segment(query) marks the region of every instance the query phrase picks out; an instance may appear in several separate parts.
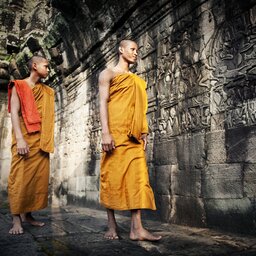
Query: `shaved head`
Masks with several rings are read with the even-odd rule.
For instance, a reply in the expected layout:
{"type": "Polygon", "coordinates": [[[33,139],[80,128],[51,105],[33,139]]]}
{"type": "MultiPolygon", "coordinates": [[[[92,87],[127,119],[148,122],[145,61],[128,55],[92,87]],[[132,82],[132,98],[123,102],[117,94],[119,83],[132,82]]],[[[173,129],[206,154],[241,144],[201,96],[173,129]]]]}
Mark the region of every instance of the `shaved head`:
{"type": "Polygon", "coordinates": [[[120,54],[120,49],[123,48],[125,48],[130,45],[133,44],[137,45],[137,43],[135,41],[127,39],[128,40],[124,39],[126,40],[122,40],[119,44],[119,48],[118,46],[119,52],[120,54]]]}
{"type": "Polygon", "coordinates": [[[31,57],[29,61],[28,60],[28,65],[29,71],[31,71],[33,67],[33,63],[38,63],[42,62],[47,61],[47,59],[41,56],[37,55],[36,55],[32,57],[31,57]]]}
{"type": "Polygon", "coordinates": [[[131,43],[135,43],[136,45],[136,42],[132,40],[128,40],[127,38],[127,40],[123,40],[119,43],[119,47],[125,47],[131,43]]]}

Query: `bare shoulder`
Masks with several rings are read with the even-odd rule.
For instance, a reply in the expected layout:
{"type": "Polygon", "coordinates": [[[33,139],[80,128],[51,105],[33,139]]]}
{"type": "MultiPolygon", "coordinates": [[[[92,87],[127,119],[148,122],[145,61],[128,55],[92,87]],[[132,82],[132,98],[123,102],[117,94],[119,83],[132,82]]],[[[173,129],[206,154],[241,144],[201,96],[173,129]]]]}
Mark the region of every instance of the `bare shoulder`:
{"type": "Polygon", "coordinates": [[[100,85],[102,83],[107,83],[111,81],[114,76],[114,73],[112,69],[111,68],[107,68],[103,70],[99,75],[99,81],[100,85]]]}

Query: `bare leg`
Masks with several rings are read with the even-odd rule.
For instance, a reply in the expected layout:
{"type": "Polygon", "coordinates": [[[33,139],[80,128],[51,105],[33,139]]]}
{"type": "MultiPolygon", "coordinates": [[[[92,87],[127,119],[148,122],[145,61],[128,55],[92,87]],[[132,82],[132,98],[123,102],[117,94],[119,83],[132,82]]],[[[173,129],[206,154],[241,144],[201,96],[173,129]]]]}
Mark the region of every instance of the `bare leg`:
{"type": "Polygon", "coordinates": [[[21,216],[22,222],[26,222],[32,225],[32,226],[36,226],[41,227],[45,225],[45,223],[41,222],[35,220],[31,213],[32,212],[28,212],[28,213],[21,214],[21,216]]]}
{"type": "Polygon", "coordinates": [[[107,210],[108,222],[108,230],[105,234],[104,236],[106,239],[113,240],[119,239],[117,232],[117,225],[114,213],[114,210],[109,209],[105,209],[107,210]]]}
{"type": "Polygon", "coordinates": [[[131,213],[132,214],[131,219],[131,224],[130,239],[133,240],[140,240],[140,241],[144,240],[153,241],[157,241],[161,239],[162,238],[161,236],[157,236],[152,234],[145,229],[143,228],[141,220],[141,210],[132,210],[131,213]]]}
{"type": "Polygon", "coordinates": [[[20,215],[12,215],[13,217],[13,225],[11,229],[9,230],[9,234],[16,235],[23,234],[23,229],[21,223],[20,215]]]}

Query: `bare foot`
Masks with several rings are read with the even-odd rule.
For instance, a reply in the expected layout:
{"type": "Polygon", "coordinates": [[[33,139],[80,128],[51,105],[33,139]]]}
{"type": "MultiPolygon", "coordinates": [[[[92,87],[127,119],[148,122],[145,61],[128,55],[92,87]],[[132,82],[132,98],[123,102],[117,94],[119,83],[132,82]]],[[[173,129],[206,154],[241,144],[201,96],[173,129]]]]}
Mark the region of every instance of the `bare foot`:
{"type": "Polygon", "coordinates": [[[116,228],[109,228],[109,230],[105,233],[104,238],[110,240],[118,240],[119,238],[118,234],[117,233],[116,228]]]}
{"type": "Polygon", "coordinates": [[[157,236],[152,234],[143,228],[139,228],[141,229],[137,229],[131,230],[130,234],[130,238],[131,240],[140,241],[158,241],[162,238],[161,236],[157,236]]]}
{"type": "Polygon", "coordinates": [[[24,233],[21,223],[21,221],[19,215],[13,215],[13,225],[11,229],[9,230],[9,234],[15,235],[19,235],[24,233]]]}
{"type": "Polygon", "coordinates": [[[32,217],[31,213],[24,213],[26,214],[21,214],[22,221],[25,222],[26,222],[33,226],[41,227],[45,225],[45,223],[41,222],[35,220],[33,216],[32,217]]]}

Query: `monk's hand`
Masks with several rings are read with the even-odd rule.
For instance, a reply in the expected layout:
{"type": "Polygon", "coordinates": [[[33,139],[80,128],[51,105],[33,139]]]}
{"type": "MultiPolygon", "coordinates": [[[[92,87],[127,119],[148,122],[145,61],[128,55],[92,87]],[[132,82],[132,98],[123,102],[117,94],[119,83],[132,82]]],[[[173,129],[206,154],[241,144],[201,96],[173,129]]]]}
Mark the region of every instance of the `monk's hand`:
{"type": "Polygon", "coordinates": [[[24,156],[28,154],[30,150],[29,151],[29,147],[27,143],[24,139],[25,138],[21,138],[17,139],[17,150],[18,154],[24,156]]]}
{"type": "Polygon", "coordinates": [[[142,134],[141,137],[142,141],[143,139],[144,146],[144,150],[146,150],[147,144],[147,134],[142,134]]]}
{"type": "Polygon", "coordinates": [[[109,133],[102,133],[102,147],[103,151],[111,153],[109,152],[112,152],[113,149],[115,149],[115,143],[113,138],[111,134],[109,133]]]}

